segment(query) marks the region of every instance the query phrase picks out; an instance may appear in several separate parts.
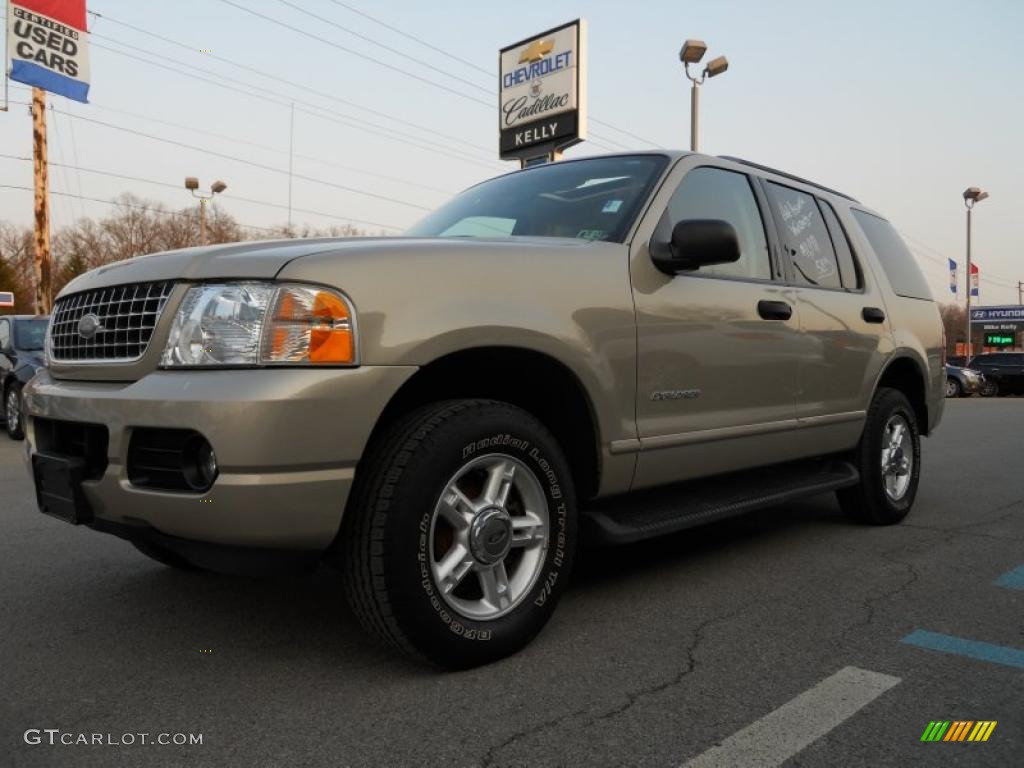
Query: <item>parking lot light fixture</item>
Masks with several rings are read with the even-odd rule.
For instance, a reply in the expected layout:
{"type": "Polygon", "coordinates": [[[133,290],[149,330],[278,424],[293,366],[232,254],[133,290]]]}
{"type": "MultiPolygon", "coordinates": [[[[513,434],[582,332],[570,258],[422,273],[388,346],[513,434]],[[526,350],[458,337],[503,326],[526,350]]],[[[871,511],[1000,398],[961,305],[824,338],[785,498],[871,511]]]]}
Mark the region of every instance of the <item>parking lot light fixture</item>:
{"type": "Polygon", "coordinates": [[[206,202],[211,200],[218,194],[224,192],[227,188],[226,183],[221,180],[215,181],[211,186],[209,195],[199,192],[199,181],[197,177],[186,177],[185,182],[185,188],[191,192],[192,196],[200,200],[200,245],[207,245],[206,210],[206,202]]]}
{"type": "Polygon", "coordinates": [[[728,69],[728,59],[724,56],[719,56],[710,61],[699,76],[691,73],[689,68],[691,64],[699,64],[707,50],[706,44],[700,40],[690,39],[685,42],[679,54],[680,61],[684,64],[684,70],[686,77],[692,82],[691,93],[691,151],[698,152],[699,116],[699,90],[705,79],[722,74],[728,69]]]}
{"type": "Polygon", "coordinates": [[[988,193],[975,186],[967,188],[963,193],[963,197],[966,209],[967,220],[966,229],[966,321],[965,366],[970,364],[972,345],[971,300],[972,287],[971,278],[972,254],[971,250],[972,242],[972,210],[974,205],[989,197],[988,193]]]}

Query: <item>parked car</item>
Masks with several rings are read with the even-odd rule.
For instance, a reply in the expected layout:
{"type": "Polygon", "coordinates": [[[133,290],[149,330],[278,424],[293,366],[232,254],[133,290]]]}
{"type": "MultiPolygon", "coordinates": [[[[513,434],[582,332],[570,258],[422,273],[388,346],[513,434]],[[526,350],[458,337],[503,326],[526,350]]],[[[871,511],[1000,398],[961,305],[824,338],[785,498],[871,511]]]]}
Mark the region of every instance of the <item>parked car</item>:
{"type": "Polygon", "coordinates": [[[2,398],[5,429],[10,439],[19,440],[24,437],[23,424],[22,391],[24,386],[43,365],[43,350],[46,331],[49,321],[48,316],[6,315],[0,317],[0,394],[2,398]]]}
{"type": "Polygon", "coordinates": [[[848,515],[882,526],[902,521],[915,501],[921,464],[920,439],[940,424],[945,392],[940,315],[915,260],[890,223],[852,198],[796,177],[745,161],[686,153],[652,152],[564,161],[516,172],[474,186],[410,229],[406,237],[266,242],[183,250],[106,266],[74,279],[58,297],[48,342],[50,365],[26,387],[30,465],[43,512],[125,538],[163,564],[230,570],[268,564],[311,565],[325,559],[340,566],[352,611],[385,644],[445,667],[473,667],[515,652],[541,631],[567,584],[582,525],[608,543],[632,542],[813,494],[835,492],[848,515]]]}
{"type": "Polygon", "coordinates": [[[989,397],[999,395],[1020,394],[1024,393],[1024,352],[992,352],[975,355],[971,360],[970,367],[979,370],[984,376],[985,382],[980,394],[989,397]]]}
{"type": "Polygon", "coordinates": [[[948,363],[945,367],[946,375],[946,397],[960,397],[969,396],[981,392],[985,382],[984,376],[980,372],[967,368],[959,367],[948,363]]]}

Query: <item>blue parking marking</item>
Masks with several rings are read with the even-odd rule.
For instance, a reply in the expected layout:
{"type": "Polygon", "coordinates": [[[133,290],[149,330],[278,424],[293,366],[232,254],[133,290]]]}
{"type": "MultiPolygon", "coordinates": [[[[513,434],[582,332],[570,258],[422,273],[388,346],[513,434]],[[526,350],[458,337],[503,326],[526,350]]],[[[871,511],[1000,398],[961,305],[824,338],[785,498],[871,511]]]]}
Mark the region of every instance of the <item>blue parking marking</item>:
{"type": "Polygon", "coordinates": [[[930,650],[953,654],[983,661],[1024,669],[1024,650],[956,637],[939,633],[918,629],[903,638],[901,642],[930,650]]]}
{"type": "Polygon", "coordinates": [[[998,586],[1024,590],[1024,564],[1002,575],[995,583],[998,586]]]}

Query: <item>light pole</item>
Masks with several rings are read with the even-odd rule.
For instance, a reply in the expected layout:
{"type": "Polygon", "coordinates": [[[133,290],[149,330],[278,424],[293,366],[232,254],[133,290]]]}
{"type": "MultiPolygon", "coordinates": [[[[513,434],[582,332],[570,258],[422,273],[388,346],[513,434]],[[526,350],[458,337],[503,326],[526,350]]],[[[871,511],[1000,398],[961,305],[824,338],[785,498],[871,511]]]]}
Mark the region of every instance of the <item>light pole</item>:
{"type": "Polygon", "coordinates": [[[678,56],[683,63],[686,76],[692,83],[691,92],[691,151],[698,152],[699,116],[699,89],[707,77],[714,77],[728,70],[728,61],[725,56],[720,56],[710,61],[699,77],[691,75],[689,68],[690,64],[699,64],[708,48],[702,40],[686,40],[678,56]]]}
{"type": "Polygon", "coordinates": [[[972,283],[971,276],[972,210],[975,204],[987,198],[989,193],[983,191],[978,187],[969,187],[962,194],[967,211],[966,240],[966,329],[965,366],[969,364],[971,356],[972,342],[971,304],[972,283]]]}
{"type": "Polygon", "coordinates": [[[185,188],[191,191],[192,196],[200,200],[200,245],[207,245],[206,211],[205,206],[207,201],[211,201],[218,194],[226,190],[227,186],[223,181],[218,180],[211,185],[210,194],[205,194],[198,192],[199,186],[198,178],[194,177],[186,177],[185,182],[185,188]]]}

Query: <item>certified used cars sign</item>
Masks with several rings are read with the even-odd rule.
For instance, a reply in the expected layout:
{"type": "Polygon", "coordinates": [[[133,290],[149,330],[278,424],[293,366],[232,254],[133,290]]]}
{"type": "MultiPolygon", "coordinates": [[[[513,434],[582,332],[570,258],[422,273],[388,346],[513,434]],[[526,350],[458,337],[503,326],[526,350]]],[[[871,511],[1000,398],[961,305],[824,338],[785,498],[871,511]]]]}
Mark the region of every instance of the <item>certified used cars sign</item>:
{"type": "Polygon", "coordinates": [[[586,139],[585,20],[580,19],[502,49],[500,56],[499,112],[500,155],[501,159],[534,158],[560,150],[586,139]]]}

